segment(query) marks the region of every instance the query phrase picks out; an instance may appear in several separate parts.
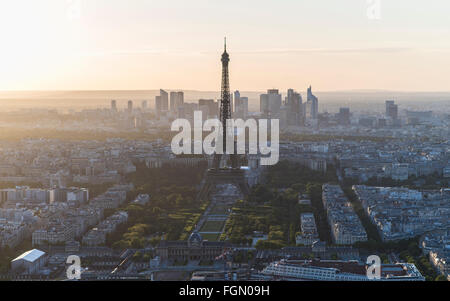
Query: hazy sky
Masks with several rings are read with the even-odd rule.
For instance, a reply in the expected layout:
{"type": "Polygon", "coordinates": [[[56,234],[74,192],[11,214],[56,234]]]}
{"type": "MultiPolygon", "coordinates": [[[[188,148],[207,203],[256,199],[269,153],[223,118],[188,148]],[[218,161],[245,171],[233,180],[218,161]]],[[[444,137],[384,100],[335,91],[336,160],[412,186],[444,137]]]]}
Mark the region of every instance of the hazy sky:
{"type": "Polygon", "coordinates": [[[302,91],[310,84],[317,90],[380,89],[419,91],[450,91],[450,0],[381,0],[380,19],[369,18],[378,14],[366,0],[112,0],[0,0],[0,90],[123,89],[183,89],[220,90],[220,56],[223,46],[223,36],[227,36],[231,61],[230,65],[232,89],[251,90],[264,90],[268,88],[294,88],[302,91]]]}

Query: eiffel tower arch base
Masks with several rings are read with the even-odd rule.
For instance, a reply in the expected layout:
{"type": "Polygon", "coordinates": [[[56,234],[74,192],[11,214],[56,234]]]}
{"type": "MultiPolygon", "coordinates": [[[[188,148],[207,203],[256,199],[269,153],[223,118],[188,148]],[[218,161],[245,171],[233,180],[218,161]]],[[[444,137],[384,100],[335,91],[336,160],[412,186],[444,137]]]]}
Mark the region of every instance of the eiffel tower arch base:
{"type": "Polygon", "coordinates": [[[245,175],[245,171],[240,169],[225,168],[221,169],[212,169],[208,170],[204,184],[202,186],[197,198],[200,200],[208,200],[210,196],[211,192],[217,185],[224,184],[232,184],[236,186],[240,190],[241,194],[245,196],[249,194],[249,187],[245,175]]]}

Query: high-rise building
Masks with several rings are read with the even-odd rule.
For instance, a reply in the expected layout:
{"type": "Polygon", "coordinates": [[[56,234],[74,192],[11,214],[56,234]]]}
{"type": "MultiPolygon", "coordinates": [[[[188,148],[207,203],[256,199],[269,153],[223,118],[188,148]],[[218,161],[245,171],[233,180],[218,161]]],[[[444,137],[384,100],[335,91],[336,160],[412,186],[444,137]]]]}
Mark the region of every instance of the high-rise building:
{"type": "Polygon", "coordinates": [[[198,107],[203,113],[203,117],[206,118],[213,118],[218,117],[219,113],[219,102],[217,102],[213,99],[199,99],[198,103],[198,107]]]}
{"type": "Polygon", "coordinates": [[[116,112],[117,112],[117,104],[116,100],[112,100],[111,103],[111,111],[116,112]]]}
{"type": "Polygon", "coordinates": [[[386,115],[389,119],[390,118],[395,121],[396,120],[398,119],[398,105],[395,104],[395,101],[391,100],[387,100],[389,101],[386,101],[386,115]]]}
{"type": "Polygon", "coordinates": [[[132,113],[133,107],[133,102],[131,100],[127,102],[129,103],[128,104],[127,109],[128,113],[132,113]]]}
{"type": "Polygon", "coordinates": [[[160,95],[155,97],[155,108],[157,112],[166,111],[168,111],[169,107],[169,94],[165,91],[161,89],[160,90],[160,95]]]}
{"type": "Polygon", "coordinates": [[[161,96],[156,96],[155,99],[155,109],[157,112],[161,112],[162,108],[161,100],[161,96]]]}
{"type": "Polygon", "coordinates": [[[177,110],[177,114],[178,118],[185,118],[191,120],[191,122],[193,122],[194,112],[198,110],[199,108],[198,104],[194,103],[185,103],[182,105],[178,106],[177,110]]]}
{"type": "Polygon", "coordinates": [[[287,120],[286,120],[288,125],[301,125],[303,124],[302,103],[302,99],[301,94],[296,92],[292,89],[288,89],[286,98],[285,99],[285,104],[287,111],[287,120]]]}
{"type": "Polygon", "coordinates": [[[245,119],[247,117],[248,113],[248,97],[241,97],[240,93],[239,91],[235,91],[234,96],[235,110],[235,117],[237,118],[241,118],[245,119]]]}
{"type": "Polygon", "coordinates": [[[180,91],[179,90],[176,104],[176,107],[181,106],[184,104],[184,92],[180,91]]]}
{"type": "Polygon", "coordinates": [[[380,129],[381,128],[386,127],[387,125],[386,119],[382,118],[381,118],[376,121],[378,122],[377,125],[380,129]]]}
{"type": "Polygon", "coordinates": [[[312,87],[310,86],[307,91],[306,113],[306,117],[312,119],[317,119],[318,117],[318,99],[312,92],[312,87]]]}
{"type": "Polygon", "coordinates": [[[146,111],[148,107],[148,103],[145,99],[143,102],[142,100],[142,110],[145,111],[146,111]]]}
{"type": "Polygon", "coordinates": [[[240,91],[236,90],[234,93],[234,99],[236,100],[240,99],[241,95],[240,97],[240,91]]]}
{"type": "Polygon", "coordinates": [[[248,115],[249,102],[249,98],[247,97],[240,97],[241,103],[239,107],[241,113],[242,111],[243,117],[244,118],[246,118],[248,115]]]}
{"type": "Polygon", "coordinates": [[[281,94],[279,94],[279,90],[277,89],[269,89],[266,94],[264,94],[260,95],[260,109],[262,113],[266,115],[269,114],[273,117],[274,116],[278,116],[281,108],[282,100],[281,94]]]}
{"type": "Polygon", "coordinates": [[[166,111],[170,110],[169,109],[169,96],[167,92],[161,89],[160,88],[161,105],[161,110],[166,111]]]}
{"type": "Polygon", "coordinates": [[[348,125],[351,123],[350,120],[350,109],[348,108],[340,108],[338,115],[338,123],[341,125],[348,125]]]}
{"type": "Polygon", "coordinates": [[[178,107],[184,104],[184,92],[180,92],[182,91],[178,92],[170,92],[170,111],[176,112],[178,107]]]}
{"type": "Polygon", "coordinates": [[[282,97],[278,89],[270,89],[272,90],[268,90],[269,102],[270,111],[272,116],[275,116],[279,114],[282,102],[282,97]]]}
{"type": "Polygon", "coordinates": [[[269,101],[268,94],[261,94],[260,97],[260,112],[265,115],[268,115],[269,113],[269,101]]]}
{"type": "Polygon", "coordinates": [[[178,95],[177,97],[177,92],[170,92],[170,111],[175,111],[177,99],[178,95]]]}

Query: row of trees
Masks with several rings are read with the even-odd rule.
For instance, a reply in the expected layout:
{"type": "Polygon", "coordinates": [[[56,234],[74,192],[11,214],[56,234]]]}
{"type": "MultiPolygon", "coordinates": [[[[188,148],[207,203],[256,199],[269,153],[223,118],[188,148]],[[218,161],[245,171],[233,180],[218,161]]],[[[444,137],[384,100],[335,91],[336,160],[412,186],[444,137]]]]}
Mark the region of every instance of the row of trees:
{"type": "Polygon", "coordinates": [[[422,256],[419,248],[419,252],[415,253],[409,249],[402,251],[399,255],[400,259],[406,262],[410,263],[414,263],[421,273],[426,279],[428,281],[447,281],[446,277],[443,275],[439,275],[433,267],[430,262],[428,256],[422,256]]]}
{"type": "Polygon", "coordinates": [[[8,272],[10,269],[10,263],[13,259],[17,257],[18,254],[21,254],[26,251],[31,249],[32,248],[31,243],[31,238],[30,240],[26,240],[21,243],[20,245],[13,249],[8,246],[3,246],[0,250],[0,274],[4,274],[8,272]]]}
{"type": "Polygon", "coordinates": [[[134,184],[135,188],[130,194],[130,200],[134,199],[139,194],[150,194],[150,202],[144,205],[129,203],[124,207],[119,209],[127,212],[129,216],[127,223],[122,225],[107,238],[107,244],[117,249],[134,248],[142,248],[150,244],[156,246],[161,239],[177,240],[185,236],[186,225],[194,223],[205,209],[206,204],[196,200],[197,186],[200,182],[206,166],[201,166],[194,168],[168,168],[152,169],[138,163],[136,172],[127,176],[128,180],[134,184]]]}
{"type": "Polygon", "coordinates": [[[248,243],[252,240],[248,238],[256,231],[268,234],[268,240],[259,240],[256,247],[262,249],[277,249],[287,245],[295,245],[295,239],[300,230],[300,213],[314,212],[321,240],[330,241],[329,227],[323,207],[321,196],[321,187],[323,183],[336,181],[336,176],[332,170],[326,173],[311,170],[296,163],[282,161],[276,165],[268,168],[264,175],[266,180],[264,185],[258,185],[254,186],[246,200],[238,201],[233,208],[233,213],[226,225],[222,239],[228,238],[234,243],[248,243]],[[311,205],[298,205],[299,193],[307,193],[311,199],[311,205]]]}
{"type": "Polygon", "coordinates": [[[444,178],[437,173],[433,173],[433,174],[417,177],[414,175],[410,176],[407,180],[402,181],[398,180],[394,180],[388,177],[384,177],[379,179],[376,177],[370,177],[367,181],[363,182],[356,178],[345,178],[343,183],[347,186],[358,184],[363,184],[371,186],[396,187],[407,187],[411,189],[421,188],[422,189],[439,189],[446,186],[450,183],[450,180],[444,178]]]}
{"type": "Polygon", "coordinates": [[[367,215],[364,210],[364,209],[358,199],[351,186],[344,186],[343,190],[345,194],[351,203],[353,208],[355,212],[358,216],[367,234],[369,242],[368,247],[372,248],[375,246],[381,246],[380,241],[381,243],[381,237],[376,226],[372,223],[367,215]]]}

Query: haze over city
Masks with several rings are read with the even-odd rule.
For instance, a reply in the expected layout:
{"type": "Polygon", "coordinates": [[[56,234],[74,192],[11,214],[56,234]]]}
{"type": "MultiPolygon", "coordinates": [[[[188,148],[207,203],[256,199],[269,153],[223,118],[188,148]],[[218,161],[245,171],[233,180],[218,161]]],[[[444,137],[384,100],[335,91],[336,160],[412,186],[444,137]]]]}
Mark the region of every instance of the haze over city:
{"type": "MultiPolygon", "coordinates": [[[[0,235],[0,283],[7,281],[24,281],[115,281],[145,281],[145,295],[159,290],[168,297],[193,296],[215,300],[220,296],[278,296],[282,291],[302,297],[308,288],[316,295],[341,288],[362,299],[350,286],[330,285],[336,281],[372,283],[357,287],[393,298],[384,285],[378,291],[374,283],[403,283],[393,287],[405,297],[406,281],[421,289],[421,282],[450,282],[450,49],[449,1],[327,0],[132,0],[4,0],[0,1],[0,235]],[[317,287],[309,282],[323,282],[317,287]],[[212,286],[211,281],[225,283],[212,286]]],[[[111,292],[138,295],[137,291],[115,287],[111,292]]],[[[46,284],[44,296],[55,295],[46,284]]],[[[99,289],[102,301],[107,289],[99,289]]]]}

